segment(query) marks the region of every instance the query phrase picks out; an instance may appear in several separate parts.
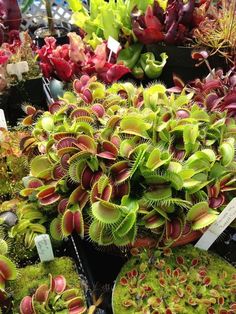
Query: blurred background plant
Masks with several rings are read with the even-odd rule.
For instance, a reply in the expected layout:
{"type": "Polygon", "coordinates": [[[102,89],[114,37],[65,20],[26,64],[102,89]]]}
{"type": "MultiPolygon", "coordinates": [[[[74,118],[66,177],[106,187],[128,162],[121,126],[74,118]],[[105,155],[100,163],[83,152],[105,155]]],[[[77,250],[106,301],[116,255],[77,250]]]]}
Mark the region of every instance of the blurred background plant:
{"type": "Polygon", "coordinates": [[[22,178],[28,174],[29,170],[27,159],[21,152],[19,144],[21,139],[26,136],[26,132],[12,129],[14,130],[9,131],[5,129],[1,128],[0,131],[0,165],[1,169],[0,176],[0,202],[7,199],[15,198],[22,187],[22,183],[21,182],[22,178]]]}
{"type": "MultiPolygon", "coordinates": [[[[40,77],[41,73],[40,68],[37,61],[37,57],[33,43],[32,39],[27,32],[15,32],[12,37],[10,43],[5,43],[1,46],[0,51],[0,55],[7,56],[7,64],[14,64],[26,61],[28,64],[28,70],[22,74],[23,81],[27,80],[40,77]]],[[[13,85],[19,82],[18,76],[7,73],[6,77],[7,79],[8,85],[13,85]]]]}
{"type": "Polygon", "coordinates": [[[234,62],[234,58],[236,51],[236,1],[226,0],[222,0],[220,1],[212,1],[212,4],[210,5],[205,18],[201,21],[199,25],[194,31],[193,38],[196,43],[197,47],[207,47],[210,54],[214,54],[219,53],[224,57],[234,62]]]}

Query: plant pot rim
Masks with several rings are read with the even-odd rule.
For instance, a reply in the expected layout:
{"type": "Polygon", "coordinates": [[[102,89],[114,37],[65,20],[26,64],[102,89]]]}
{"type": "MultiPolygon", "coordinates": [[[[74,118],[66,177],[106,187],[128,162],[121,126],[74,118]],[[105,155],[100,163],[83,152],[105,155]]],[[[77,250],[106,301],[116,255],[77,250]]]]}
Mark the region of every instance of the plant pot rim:
{"type": "Polygon", "coordinates": [[[62,34],[56,34],[52,36],[53,35],[43,35],[43,36],[39,34],[44,30],[48,30],[48,27],[44,26],[39,28],[34,31],[34,36],[37,38],[43,39],[49,36],[51,36],[57,38],[63,37],[66,36],[69,31],[69,29],[63,26],[55,26],[55,30],[62,30],[65,32],[62,34]]]}
{"type": "MultiPolygon", "coordinates": [[[[203,233],[200,231],[193,231],[192,229],[192,231],[185,235],[184,234],[182,235],[175,241],[169,246],[172,248],[185,245],[193,242],[197,240],[201,237],[203,233]]],[[[137,238],[136,242],[131,246],[134,248],[153,248],[156,246],[157,242],[154,238],[149,237],[146,237],[142,238],[137,238]]]]}
{"type": "Polygon", "coordinates": [[[25,83],[30,81],[39,80],[37,79],[42,79],[42,77],[43,77],[40,73],[39,76],[26,79],[22,79],[21,81],[17,81],[17,82],[13,84],[11,83],[10,82],[9,87],[14,87],[18,85],[20,83],[25,83]]]}
{"type": "Polygon", "coordinates": [[[195,48],[194,44],[193,46],[189,45],[185,46],[186,45],[181,45],[167,44],[163,42],[157,42],[155,43],[147,44],[145,45],[146,47],[151,46],[158,46],[172,48],[182,49],[191,50],[195,48]]]}

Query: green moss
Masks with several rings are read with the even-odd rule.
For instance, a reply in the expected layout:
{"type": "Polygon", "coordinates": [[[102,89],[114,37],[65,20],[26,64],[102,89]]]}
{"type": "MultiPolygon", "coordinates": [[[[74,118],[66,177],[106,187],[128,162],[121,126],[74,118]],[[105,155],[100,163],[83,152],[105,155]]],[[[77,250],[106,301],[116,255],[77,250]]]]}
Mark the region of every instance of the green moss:
{"type": "Polygon", "coordinates": [[[122,269],[117,279],[113,294],[113,306],[114,314],[141,314],[145,313],[174,314],[186,314],[197,313],[201,314],[212,313],[220,313],[221,308],[229,311],[232,306],[236,304],[236,272],[235,268],[217,256],[190,246],[173,250],[170,255],[160,251],[148,251],[140,253],[139,255],[130,259],[122,269]]]}
{"type": "Polygon", "coordinates": [[[24,268],[19,270],[19,274],[18,279],[14,282],[10,283],[10,288],[12,291],[13,298],[14,300],[13,313],[19,313],[19,305],[24,296],[32,295],[35,291],[40,285],[45,283],[49,285],[49,278],[48,274],[51,273],[53,277],[59,275],[63,275],[66,279],[68,288],[72,288],[73,287],[79,289],[79,296],[85,299],[79,276],[76,270],[74,262],[70,258],[67,257],[57,258],[54,261],[41,263],[34,265],[28,266],[24,268]]]}
{"type": "Polygon", "coordinates": [[[22,261],[29,260],[35,256],[37,255],[36,247],[32,248],[34,249],[29,249],[24,243],[24,234],[20,235],[21,234],[18,234],[12,239],[13,245],[12,244],[8,253],[10,258],[16,263],[20,263],[22,261]]]}

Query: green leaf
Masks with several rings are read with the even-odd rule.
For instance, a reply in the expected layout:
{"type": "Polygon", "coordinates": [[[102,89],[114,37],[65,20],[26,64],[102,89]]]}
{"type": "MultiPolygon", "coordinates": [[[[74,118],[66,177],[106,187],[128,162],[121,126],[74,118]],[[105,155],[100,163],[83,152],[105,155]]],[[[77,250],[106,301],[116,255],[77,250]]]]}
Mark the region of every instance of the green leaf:
{"type": "Polygon", "coordinates": [[[20,8],[22,13],[25,13],[30,7],[34,2],[34,0],[23,0],[23,1],[20,8]]]}
{"type": "Polygon", "coordinates": [[[87,13],[83,12],[76,12],[72,14],[71,19],[71,23],[83,29],[84,30],[86,29],[85,24],[89,19],[89,15],[87,13]]]}
{"type": "Polygon", "coordinates": [[[65,92],[63,96],[63,100],[65,100],[70,104],[75,104],[77,103],[77,99],[76,95],[72,92],[66,91],[68,92],[65,92]]]}
{"type": "Polygon", "coordinates": [[[144,196],[147,200],[154,201],[156,201],[168,198],[172,196],[172,190],[170,186],[169,185],[165,186],[164,185],[160,186],[157,186],[151,191],[145,193],[144,196]]]}
{"type": "Polygon", "coordinates": [[[120,123],[120,127],[122,131],[122,133],[128,133],[126,134],[136,135],[145,138],[149,138],[148,134],[146,131],[151,128],[151,124],[145,123],[141,117],[141,116],[132,115],[123,118],[120,123]]]}
{"type": "Polygon", "coordinates": [[[119,24],[117,22],[116,17],[113,10],[109,9],[106,10],[102,12],[102,16],[103,28],[104,38],[108,40],[109,35],[110,36],[117,40],[118,40],[120,27],[119,28],[119,24]]]}
{"type": "Polygon", "coordinates": [[[177,190],[181,190],[183,186],[183,181],[182,177],[178,174],[174,172],[168,171],[167,171],[165,175],[165,178],[169,180],[171,182],[171,186],[175,189],[177,190]]]}
{"type": "Polygon", "coordinates": [[[53,116],[49,115],[47,116],[43,116],[41,120],[41,124],[43,129],[48,132],[51,132],[53,130],[54,126],[54,121],[53,116]]]}
{"type": "Polygon", "coordinates": [[[83,7],[83,6],[80,0],[67,0],[67,2],[69,6],[69,7],[73,12],[80,11],[83,7]]]}
{"type": "Polygon", "coordinates": [[[203,215],[205,215],[209,210],[209,206],[207,202],[201,202],[196,204],[188,211],[187,216],[187,220],[190,221],[194,221],[196,220],[203,215]]]}
{"type": "Polygon", "coordinates": [[[148,159],[146,163],[147,168],[148,168],[152,171],[156,170],[156,169],[165,164],[169,161],[171,157],[168,152],[166,152],[162,153],[158,148],[154,148],[152,152],[150,154],[148,159]]]}
{"type": "Polygon", "coordinates": [[[201,121],[208,122],[210,122],[210,119],[208,114],[206,114],[208,113],[202,110],[203,109],[198,109],[191,113],[191,118],[201,121]]]}
{"type": "Polygon", "coordinates": [[[121,62],[126,66],[131,69],[135,66],[140,56],[143,46],[141,43],[136,43],[126,48],[121,50],[118,56],[117,61],[118,63],[122,63],[121,62]]]}
{"type": "Polygon", "coordinates": [[[188,193],[191,194],[193,194],[197,192],[209,184],[211,181],[204,181],[206,182],[201,182],[197,184],[193,187],[189,189],[188,188],[188,193]]]}
{"type": "Polygon", "coordinates": [[[122,237],[126,235],[131,229],[135,223],[136,221],[136,213],[132,212],[125,217],[124,218],[115,230],[115,233],[120,237],[122,237]]]}
{"type": "Polygon", "coordinates": [[[187,153],[187,154],[191,152],[192,151],[194,147],[199,134],[199,132],[198,125],[186,125],[184,128],[183,133],[183,137],[185,149],[187,153]]]}

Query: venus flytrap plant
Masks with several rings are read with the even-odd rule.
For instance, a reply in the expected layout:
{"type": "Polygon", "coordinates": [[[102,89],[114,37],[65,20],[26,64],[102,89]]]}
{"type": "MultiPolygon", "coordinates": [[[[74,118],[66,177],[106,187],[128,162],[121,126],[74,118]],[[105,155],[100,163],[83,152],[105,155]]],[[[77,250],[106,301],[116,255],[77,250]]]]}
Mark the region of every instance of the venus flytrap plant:
{"type": "Polygon", "coordinates": [[[140,313],[138,314],[151,313],[169,314],[176,313],[200,313],[215,314],[234,313],[236,307],[235,290],[235,268],[217,256],[190,246],[173,250],[167,249],[162,251],[154,250],[131,250],[134,255],[126,264],[121,271],[116,281],[113,293],[113,310],[114,314],[123,313],[140,313]],[[218,273],[218,267],[222,269],[218,273]]]}
{"type": "Polygon", "coordinates": [[[12,308],[11,313],[25,313],[29,314],[32,313],[36,314],[43,313],[87,313],[87,309],[85,297],[83,289],[83,284],[78,275],[74,262],[69,257],[63,257],[59,258],[56,258],[52,261],[45,263],[40,263],[32,265],[29,265],[24,268],[19,269],[19,277],[24,279],[24,281],[20,280],[13,281],[9,285],[9,291],[11,291],[14,301],[12,304],[12,308]]]}
{"type": "Polygon", "coordinates": [[[79,314],[81,313],[85,313],[87,309],[83,299],[80,295],[80,290],[73,288],[68,289],[65,277],[63,275],[59,275],[54,277],[49,273],[50,287],[46,284],[43,284],[38,287],[33,296],[25,296],[22,300],[20,304],[20,313],[23,314],[40,313],[43,311],[53,313],[75,313],[79,314]]]}
{"type": "Polygon", "coordinates": [[[31,199],[26,202],[16,199],[2,203],[0,210],[1,210],[0,227],[0,250],[1,254],[6,254],[15,261],[19,262],[23,260],[26,260],[35,255],[36,251],[35,248],[35,244],[34,240],[37,235],[46,233],[47,231],[45,226],[48,221],[48,218],[45,213],[46,208],[42,208],[42,206],[39,206],[37,202],[32,202],[32,196],[28,197],[31,199]]]}
{"type": "Polygon", "coordinates": [[[192,230],[199,236],[199,231],[214,222],[218,214],[234,193],[235,187],[234,145],[235,121],[229,123],[225,113],[210,114],[196,104],[191,105],[192,94],[188,94],[183,91],[179,96],[167,94],[166,88],[158,83],[145,89],[136,88],[129,83],[116,83],[107,89],[95,79],[84,76],[74,82],[74,92],[67,92],[63,98],[50,106],[49,111],[39,116],[34,125],[31,138],[22,139],[22,148],[30,157],[31,175],[25,189],[20,192],[25,197],[35,197],[42,206],[57,208],[50,229],[54,238],[58,239],[68,236],[74,231],[78,232],[81,236],[88,235],[91,240],[101,245],[109,245],[114,244],[118,246],[133,244],[140,235],[146,234],[156,239],[159,246],[169,246],[181,239],[182,235],[188,237],[192,230]],[[41,153],[34,157],[34,150],[41,153]]]}
{"type": "MultiPolygon", "coordinates": [[[[235,67],[232,67],[229,71],[225,72],[221,69],[217,69],[217,70],[209,68],[209,74],[201,80],[197,79],[190,83],[185,86],[185,84],[178,77],[174,76],[173,79],[175,85],[174,89],[176,92],[180,92],[184,89],[189,92],[194,93],[193,101],[199,105],[204,107],[210,112],[222,112],[226,111],[228,116],[234,118],[236,114],[236,110],[235,101],[236,100],[235,89],[236,84],[235,79],[236,76],[235,67]]],[[[226,122],[230,124],[230,119],[226,122]]],[[[202,55],[203,51],[200,55],[202,55]]]]}

